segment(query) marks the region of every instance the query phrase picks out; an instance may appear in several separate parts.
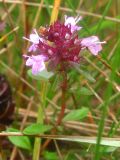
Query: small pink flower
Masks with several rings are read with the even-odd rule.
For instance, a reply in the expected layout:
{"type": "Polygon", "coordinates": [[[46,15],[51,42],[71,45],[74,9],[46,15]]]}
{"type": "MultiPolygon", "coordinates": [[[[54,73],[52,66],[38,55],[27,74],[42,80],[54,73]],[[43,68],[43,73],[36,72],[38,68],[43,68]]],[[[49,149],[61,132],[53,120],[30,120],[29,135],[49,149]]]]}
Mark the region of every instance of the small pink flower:
{"type": "Polygon", "coordinates": [[[33,43],[29,48],[28,50],[29,52],[34,51],[32,52],[36,51],[37,47],[37,43],[38,45],[41,40],[43,43],[43,40],[38,34],[36,30],[37,29],[34,29],[34,33],[30,34],[29,39],[25,37],[22,37],[25,39],[33,43]]]}
{"type": "Polygon", "coordinates": [[[107,42],[103,41],[105,42],[100,42],[99,38],[96,36],[90,36],[92,37],[84,38],[82,39],[81,44],[81,45],[83,48],[84,50],[85,47],[88,48],[89,51],[94,55],[98,55],[98,54],[102,49],[101,43],[102,44],[107,42]]]}
{"type": "Polygon", "coordinates": [[[32,72],[35,76],[36,75],[40,72],[45,69],[45,65],[44,60],[45,62],[46,57],[42,55],[32,56],[34,55],[30,56],[24,55],[23,56],[28,58],[26,62],[26,66],[31,66],[32,68],[32,72]]]}
{"type": "Polygon", "coordinates": [[[70,24],[72,34],[74,31],[77,31],[81,29],[82,27],[75,25],[83,18],[80,16],[75,17],[77,18],[71,17],[67,17],[65,14],[65,21],[64,25],[67,26],[68,25],[69,26],[70,24]]]}

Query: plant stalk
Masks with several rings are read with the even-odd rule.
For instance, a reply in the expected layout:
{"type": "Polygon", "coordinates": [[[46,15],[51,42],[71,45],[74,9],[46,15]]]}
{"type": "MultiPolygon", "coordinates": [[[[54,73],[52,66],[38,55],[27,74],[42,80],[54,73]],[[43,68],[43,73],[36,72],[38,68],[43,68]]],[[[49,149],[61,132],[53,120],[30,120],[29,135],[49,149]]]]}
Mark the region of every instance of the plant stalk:
{"type": "Polygon", "coordinates": [[[67,75],[66,71],[63,71],[63,82],[61,86],[62,94],[61,101],[62,99],[61,110],[61,111],[58,117],[57,122],[57,123],[55,124],[60,125],[64,116],[66,105],[66,99],[67,85],[67,75]]]}
{"type": "MultiPolygon", "coordinates": [[[[66,107],[66,100],[67,86],[67,82],[68,84],[67,80],[68,82],[67,77],[67,73],[65,69],[64,70],[64,66],[62,63],[61,67],[62,71],[61,73],[63,78],[63,81],[61,85],[62,94],[61,101],[62,102],[61,105],[61,110],[58,116],[56,123],[56,127],[52,129],[54,130],[51,131],[51,134],[54,134],[58,131],[56,129],[58,125],[60,125],[64,116],[65,111],[66,107]]],[[[51,141],[51,139],[47,139],[43,145],[42,147],[42,151],[46,148],[51,141]]]]}
{"type": "MultiPolygon", "coordinates": [[[[54,0],[54,3],[51,16],[50,20],[50,24],[52,24],[56,21],[58,17],[59,9],[61,1],[62,0],[54,0]]],[[[63,103],[60,115],[58,118],[56,125],[56,126],[60,124],[62,120],[63,115],[64,117],[65,104],[63,103]]],[[[47,148],[47,146],[50,142],[51,141],[49,138],[48,141],[47,139],[43,145],[42,149],[43,151],[46,146],[47,148]]],[[[56,132],[56,130],[54,127],[53,130],[51,132],[52,134],[56,132]]],[[[34,160],[36,160],[35,158],[34,160]]]]}
{"type": "MultiPolygon", "coordinates": [[[[44,123],[44,113],[45,101],[47,86],[47,82],[45,81],[44,80],[41,84],[41,106],[39,106],[38,111],[37,119],[37,123],[42,124],[44,123]]],[[[36,137],[35,139],[33,153],[33,159],[31,160],[39,160],[41,147],[41,138],[36,137]]]]}

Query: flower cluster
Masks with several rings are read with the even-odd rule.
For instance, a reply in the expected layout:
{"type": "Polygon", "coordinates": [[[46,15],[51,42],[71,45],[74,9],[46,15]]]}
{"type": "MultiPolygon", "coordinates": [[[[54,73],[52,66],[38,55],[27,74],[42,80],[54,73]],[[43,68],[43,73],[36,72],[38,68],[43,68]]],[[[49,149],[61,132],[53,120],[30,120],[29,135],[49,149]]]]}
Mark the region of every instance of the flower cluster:
{"type": "Polygon", "coordinates": [[[93,55],[98,55],[98,54],[102,49],[102,48],[101,44],[106,42],[100,42],[99,38],[97,36],[93,36],[85,38],[79,38],[77,32],[82,29],[82,27],[77,25],[77,23],[83,18],[79,17],[73,18],[74,17],[69,17],[65,16],[65,22],[63,23],[57,21],[53,24],[45,28],[42,28],[42,32],[40,31],[39,35],[35,29],[34,29],[32,35],[31,33],[29,39],[25,37],[22,37],[25,39],[31,42],[32,44],[29,48],[28,52],[34,52],[34,55],[29,56],[25,55],[23,55],[27,58],[26,65],[32,67],[32,72],[33,74],[37,74],[41,71],[45,69],[45,62],[48,62],[48,66],[50,69],[54,69],[64,63],[65,64],[69,64],[69,62],[79,63],[80,59],[80,51],[84,49],[88,49],[93,55]]]}

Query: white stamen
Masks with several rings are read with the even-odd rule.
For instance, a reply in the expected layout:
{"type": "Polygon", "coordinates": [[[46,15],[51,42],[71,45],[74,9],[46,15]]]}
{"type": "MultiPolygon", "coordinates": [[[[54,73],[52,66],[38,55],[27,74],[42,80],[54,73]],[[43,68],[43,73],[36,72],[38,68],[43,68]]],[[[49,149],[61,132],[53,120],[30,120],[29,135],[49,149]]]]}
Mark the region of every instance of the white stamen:
{"type": "Polygon", "coordinates": [[[40,36],[38,34],[35,28],[34,30],[33,30],[38,37],[40,36]]]}
{"type": "Polygon", "coordinates": [[[26,40],[27,40],[31,42],[33,42],[31,40],[25,37],[22,38],[26,40]]]}
{"type": "Polygon", "coordinates": [[[75,19],[75,23],[77,24],[82,18],[82,17],[78,15],[75,19]]]}
{"type": "Polygon", "coordinates": [[[63,16],[65,17],[65,22],[67,18],[67,15],[63,16]]]}
{"type": "Polygon", "coordinates": [[[106,41],[102,41],[104,42],[94,42],[97,44],[106,44],[106,41]]]}
{"type": "Polygon", "coordinates": [[[27,55],[23,55],[23,57],[27,58],[25,57],[30,58],[31,58],[31,57],[27,55]]]}

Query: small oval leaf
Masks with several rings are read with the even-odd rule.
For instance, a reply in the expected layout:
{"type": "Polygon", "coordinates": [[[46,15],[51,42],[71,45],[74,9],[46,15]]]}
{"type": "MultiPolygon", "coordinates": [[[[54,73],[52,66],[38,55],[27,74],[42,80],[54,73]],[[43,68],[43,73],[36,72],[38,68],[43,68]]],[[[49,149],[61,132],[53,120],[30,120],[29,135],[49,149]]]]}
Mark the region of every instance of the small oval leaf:
{"type": "Polygon", "coordinates": [[[78,121],[84,118],[88,115],[89,109],[85,107],[83,107],[80,109],[72,110],[71,112],[66,115],[63,119],[63,121],[67,121],[76,120],[78,121]]]}
{"type": "Polygon", "coordinates": [[[48,160],[57,160],[58,158],[58,156],[56,152],[52,152],[46,151],[43,153],[45,159],[48,160]]]}
{"type": "Polygon", "coordinates": [[[48,80],[55,74],[52,72],[48,72],[46,69],[40,72],[36,75],[34,75],[32,74],[32,70],[30,70],[32,69],[28,70],[28,75],[32,78],[38,80],[48,80]]]}
{"type": "Polygon", "coordinates": [[[27,127],[22,131],[24,132],[22,133],[31,135],[40,134],[46,132],[52,129],[52,126],[48,125],[45,125],[37,123],[35,124],[33,124],[27,127]]]}
{"type": "MultiPolygon", "coordinates": [[[[27,136],[8,136],[9,141],[16,146],[20,148],[28,150],[32,150],[32,146],[30,140],[27,136]]],[[[7,131],[14,132],[19,132],[19,130],[13,128],[9,128],[8,130],[7,128],[7,131]]]]}

